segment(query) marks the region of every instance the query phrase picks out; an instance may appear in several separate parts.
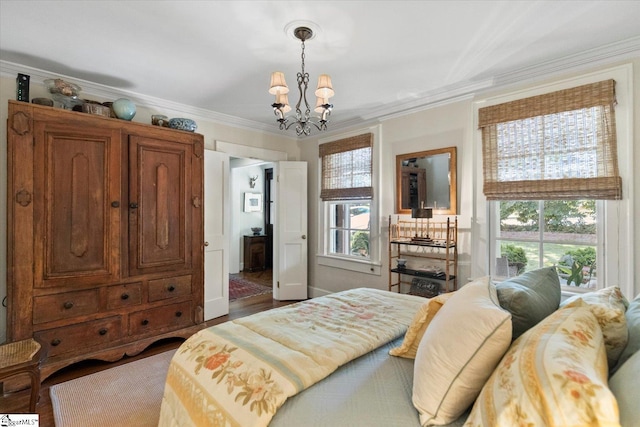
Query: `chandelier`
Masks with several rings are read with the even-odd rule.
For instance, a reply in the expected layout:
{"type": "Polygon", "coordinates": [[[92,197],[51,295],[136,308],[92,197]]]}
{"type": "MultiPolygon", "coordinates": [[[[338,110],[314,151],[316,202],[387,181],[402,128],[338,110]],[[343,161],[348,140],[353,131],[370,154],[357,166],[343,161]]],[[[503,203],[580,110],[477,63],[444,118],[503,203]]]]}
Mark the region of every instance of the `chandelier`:
{"type": "Polygon", "coordinates": [[[319,113],[319,117],[311,117],[311,111],[306,94],[309,82],[309,74],[305,72],[305,41],[313,37],[313,31],[307,27],[298,27],[294,30],[294,34],[302,43],[302,51],[301,56],[302,60],[301,71],[297,73],[297,79],[299,95],[295,108],[295,115],[285,116],[291,109],[288,100],[289,89],[285,81],[284,72],[272,72],[269,93],[275,96],[275,101],[272,106],[281,130],[287,130],[294,125],[298,136],[310,135],[312,129],[311,124],[320,131],[326,130],[328,121],[333,105],[329,103],[329,98],[334,95],[330,76],[326,74],[321,74],[318,79],[318,85],[315,93],[317,100],[314,112],[319,113]]]}

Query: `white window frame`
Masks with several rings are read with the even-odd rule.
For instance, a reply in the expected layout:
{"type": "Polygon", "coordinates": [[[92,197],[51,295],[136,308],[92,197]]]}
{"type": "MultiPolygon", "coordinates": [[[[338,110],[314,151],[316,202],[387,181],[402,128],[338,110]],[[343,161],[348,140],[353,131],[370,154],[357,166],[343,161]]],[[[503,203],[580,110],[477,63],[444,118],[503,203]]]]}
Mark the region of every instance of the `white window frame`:
{"type": "MultiPolygon", "coordinates": [[[[355,256],[334,254],[330,253],[330,238],[328,234],[330,229],[330,204],[337,201],[323,201],[319,199],[318,206],[318,238],[317,263],[321,265],[380,276],[382,272],[381,263],[382,236],[380,218],[380,175],[379,170],[381,146],[380,136],[381,132],[380,125],[331,137],[318,140],[320,144],[368,133],[373,133],[372,160],[372,179],[373,197],[370,201],[370,226],[369,259],[359,259],[355,256]]],[[[318,191],[320,191],[321,176],[322,172],[321,167],[318,167],[318,191]]],[[[349,199],[338,202],[351,202],[349,199]]]]}
{"type": "MultiPolygon", "coordinates": [[[[331,211],[331,205],[346,204],[355,205],[365,203],[369,204],[369,213],[371,208],[371,199],[364,200],[359,199],[355,200],[336,200],[327,202],[329,220],[327,224],[327,233],[332,234],[337,230],[348,231],[348,233],[344,233],[342,240],[343,245],[350,248],[350,235],[352,231],[367,231],[371,236],[371,215],[369,214],[369,228],[365,229],[360,229],[352,228],[351,223],[351,218],[347,219],[348,227],[343,227],[331,226],[331,220],[333,215],[331,211]]],[[[331,242],[335,240],[335,236],[327,236],[327,250],[330,255],[348,258],[352,258],[356,260],[370,260],[371,255],[369,252],[368,257],[359,257],[356,255],[350,254],[341,254],[331,250],[331,242]]]]}
{"type": "MultiPolygon", "coordinates": [[[[597,290],[603,287],[600,281],[600,277],[607,277],[606,271],[608,266],[605,262],[604,253],[605,249],[603,227],[600,225],[607,222],[603,217],[606,215],[605,200],[595,200],[596,207],[597,223],[596,232],[596,265],[598,266],[597,275],[597,290]]],[[[515,240],[500,238],[498,235],[500,228],[500,216],[498,208],[500,201],[491,201],[489,204],[489,218],[491,218],[490,235],[490,252],[489,256],[490,264],[490,273],[492,277],[496,276],[494,269],[496,265],[495,260],[498,255],[498,248],[496,242],[513,242],[524,241],[526,240],[515,240]]],[[[592,291],[595,289],[581,288],[574,286],[562,286],[563,293],[580,293],[592,291]]],[[[545,243],[562,244],[573,244],[573,243],[549,241],[539,238],[525,241],[536,243],[542,247],[545,243]]],[[[538,210],[539,218],[539,225],[538,236],[544,235],[544,219],[541,214],[541,210],[538,210]]]]}
{"type": "MultiPolygon", "coordinates": [[[[633,157],[633,67],[631,63],[523,90],[481,100],[474,103],[474,117],[476,128],[479,108],[596,82],[611,78],[616,81],[616,94],[617,104],[615,108],[619,169],[622,180],[622,189],[623,199],[616,201],[601,201],[602,209],[598,211],[598,244],[603,246],[598,252],[602,255],[602,260],[598,260],[598,268],[604,271],[598,273],[598,287],[619,286],[625,295],[635,296],[634,283],[634,233],[635,221],[633,184],[634,180],[633,157]]],[[[473,145],[475,164],[475,180],[474,228],[477,236],[486,238],[473,239],[472,246],[473,253],[485,254],[485,260],[474,263],[472,276],[492,275],[495,262],[495,254],[496,228],[494,203],[488,202],[482,193],[482,134],[478,131],[473,145]]],[[[578,291],[565,288],[562,293],[574,293],[578,291]]]]}

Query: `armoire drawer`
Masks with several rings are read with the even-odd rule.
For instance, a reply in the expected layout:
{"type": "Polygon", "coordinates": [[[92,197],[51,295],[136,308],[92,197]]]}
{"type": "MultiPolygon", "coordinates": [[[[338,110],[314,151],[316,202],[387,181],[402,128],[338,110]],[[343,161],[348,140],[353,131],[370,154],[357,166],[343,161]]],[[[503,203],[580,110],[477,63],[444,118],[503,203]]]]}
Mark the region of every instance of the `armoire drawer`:
{"type": "Polygon", "coordinates": [[[37,324],[84,315],[97,313],[99,306],[99,298],[98,289],[93,289],[89,290],[69,292],[57,294],[35,297],[34,300],[33,323],[37,324]]]}
{"type": "Polygon", "coordinates": [[[183,276],[174,277],[152,280],[149,281],[149,302],[157,301],[165,299],[191,295],[191,285],[192,279],[191,275],[187,275],[183,276]]]}
{"type": "Polygon", "coordinates": [[[166,328],[169,329],[175,329],[192,324],[191,301],[186,301],[181,303],[172,304],[142,311],[131,313],[129,319],[129,334],[132,335],[144,334],[148,332],[166,328]]]}
{"type": "Polygon", "coordinates": [[[43,346],[46,352],[49,357],[61,354],[74,352],[81,353],[85,352],[89,348],[97,346],[107,346],[113,341],[121,338],[122,334],[122,324],[120,316],[109,317],[109,318],[86,322],[58,328],[36,332],[34,336],[43,346]]]}
{"type": "Polygon", "coordinates": [[[141,283],[134,283],[130,284],[125,284],[107,287],[107,309],[111,310],[120,308],[133,306],[141,304],[142,300],[142,287],[141,283]]]}

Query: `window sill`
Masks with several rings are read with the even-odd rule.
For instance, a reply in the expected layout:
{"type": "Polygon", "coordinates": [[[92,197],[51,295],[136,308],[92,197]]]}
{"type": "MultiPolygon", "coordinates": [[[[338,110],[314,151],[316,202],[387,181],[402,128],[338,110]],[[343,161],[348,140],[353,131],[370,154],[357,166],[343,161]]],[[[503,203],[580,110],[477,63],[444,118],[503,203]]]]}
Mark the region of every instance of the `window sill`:
{"type": "Polygon", "coordinates": [[[368,260],[362,260],[325,255],[317,255],[317,261],[319,265],[342,269],[352,271],[380,276],[381,274],[381,263],[368,260]]]}
{"type": "Polygon", "coordinates": [[[591,292],[598,290],[594,288],[584,288],[569,286],[561,286],[561,293],[563,297],[570,297],[576,295],[583,294],[591,292]]]}

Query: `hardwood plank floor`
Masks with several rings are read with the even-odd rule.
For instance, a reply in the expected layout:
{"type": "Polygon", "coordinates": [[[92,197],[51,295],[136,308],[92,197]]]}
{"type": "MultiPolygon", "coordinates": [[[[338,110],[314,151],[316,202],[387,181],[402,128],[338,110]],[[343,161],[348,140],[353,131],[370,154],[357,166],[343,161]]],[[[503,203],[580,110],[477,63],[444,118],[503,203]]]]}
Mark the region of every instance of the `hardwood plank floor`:
{"type": "MultiPolygon", "coordinates": [[[[63,369],[50,376],[41,384],[39,401],[36,407],[36,411],[39,415],[39,427],[55,427],[53,413],[49,392],[49,388],[53,385],[97,372],[126,363],[147,357],[176,348],[182,343],[183,339],[168,339],[152,345],[136,356],[127,357],[115,362],[83,361],[63,369]]],[[[267,294],[235,300],[230,303],[229,314],[206,322],[202,327],[208,327],[255,313],[291,304],[296,301],[279,301],[273,300],[271,295],[267,294]]],[[[0,396],[0,413],[28,413],[29,399],[29,389],[0,396]]],[[[263,280],[267,281],[265,272],[260,272],[263,280]]],[[[271,279],[269,274],[269,285],[271,279]]],[[[254,275],[258,273],[248,273],[254,275]]]]}

